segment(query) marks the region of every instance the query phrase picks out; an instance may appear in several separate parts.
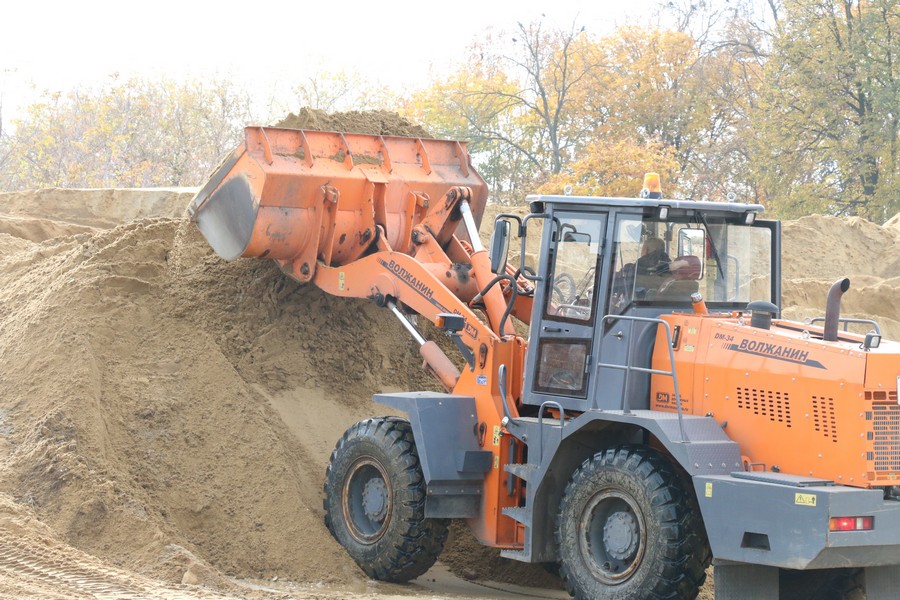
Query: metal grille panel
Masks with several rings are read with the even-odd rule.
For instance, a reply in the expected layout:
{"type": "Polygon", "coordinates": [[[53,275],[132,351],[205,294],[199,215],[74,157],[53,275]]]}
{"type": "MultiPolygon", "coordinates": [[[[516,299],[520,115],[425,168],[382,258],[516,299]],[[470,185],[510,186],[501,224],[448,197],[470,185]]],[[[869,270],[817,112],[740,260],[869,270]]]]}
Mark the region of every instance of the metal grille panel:
{"type": "Polygon", "coordinates": [[[880,474],[887,472],[900,472],[900,405],[894,404],[874,404],[866,415],[866,419],[871,422],[872,435],[870,436],[873,462],[872,466],[875,473],[880,474]]]}
{"type": "Polygon", "coordinates": [[[785,392],[750,388],[737,388],[737,407],[750,411],[757,415],[765,417],[773,422],[782,423],[787,427],[791,427],[791,415],[789,394],[785,392]]]}
{"type": "Polygon", "coordinates": [[[813,421],[815,430],[825,437],[831,439],[832,442],[837,443],[837,423],[834,411],[834,402],[833,398],[818,397],[812,396],[813,421]]]}

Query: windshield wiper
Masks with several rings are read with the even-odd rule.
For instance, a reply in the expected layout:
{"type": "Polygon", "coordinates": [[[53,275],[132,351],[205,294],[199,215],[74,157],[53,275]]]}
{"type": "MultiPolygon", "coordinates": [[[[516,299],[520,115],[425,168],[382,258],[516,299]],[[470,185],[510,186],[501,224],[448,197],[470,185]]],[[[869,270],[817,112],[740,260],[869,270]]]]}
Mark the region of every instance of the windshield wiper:
{"type": "Polygon", "coordinates": [[[721,261],[712,236],[711,234],[709,225],[704,214],[698,212],[697,217],[705,228],[707,237],[709,241],[711,252],[716,262],[718,272],[721,279],[725,280],[725,275],[721,265],[721,261]]]}

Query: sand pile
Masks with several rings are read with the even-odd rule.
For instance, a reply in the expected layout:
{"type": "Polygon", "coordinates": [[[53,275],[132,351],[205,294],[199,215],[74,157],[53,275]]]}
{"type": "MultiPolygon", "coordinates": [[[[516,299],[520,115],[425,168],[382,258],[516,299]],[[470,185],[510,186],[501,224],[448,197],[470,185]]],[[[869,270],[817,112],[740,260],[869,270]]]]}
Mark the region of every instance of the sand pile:
{"type": "MultiPolygon", "coordinates": [[[[885,336],[892,339],[900,339],[900,305],[895,301],[900,293],[900,213],[882,226],[855,217],[839,218],[824,216],[811,216],[783,223],[783,304],[785,317],[800,320],[811,317],[824,315],[825,302],[829,288],[839,278],[850,277],[852,287],[842,298],[841,315],[845,317],[875,319],[880,325],[885,336]]],[[[850,328],[858,331],[868,331],[872,327],[863,325],[850,328]]]]}
{"type": "MultiPolygon", "coordinates": [[[[142,189],[87,189],[83,190],[61,189],[47,189],[18,192],[0,193],[0,212],[5,217],[31,218],[45,223],[68,227],[79,225],[95,228],[110,228],[139,218],[156,217],[177,218],[183,216],[187,205],[196,190],[188,188],[146,188],[142,189]]],[[[70,233],[78,233],[73,228],[70,233]]],[[[0,232],[4,231],[0,225],[0,232]]]]}
{"type": "Polygon", "coordinates": [[[353,111],[341,113],[327,113],[318,109],[303,108],[297,114],[291,113],[274,126],[295,129],[309,129],[323,131],[339,131],[347,133],[359,133],[377,135],[387,135],[409,137],[428,138],[432,137],[420,126],[412,123],[394,112],[386,111],[353,111]]]}
{"type": "Polygon", "coordinates": [[[815,279],[842,276],[870,276],[889,278],[900,276],[900,214],[883,227],[858,217],[847,217],[843,218],[815,215],[783,223],[783,269],[785,279],[811,278],[815,279]]]}
{"type": "Polygon", "coordinates": [[[267,599],[272,595],[252,590],[248,594],[238,586],[220,577],[219,587],[230,593],[225,595],[199,589],[188,584],[195,573],[205,573],[204,568],[185,548],[169,547],[172,562],[185,566],[185,584],[165,584],[153,578],[139,575],[127,570],[112,568],[89,554],[76,550],[60,539],[59,535],[35,517],[33,510],[0,493],[0,595],[5,598],[37,598],[62,600],[108,598],[177,598],[185,600],[207,600],[233,598],[232,591],[244,598],[267,599]]]}
{"type": "Polygon", "coordinates": [[[332,446],[349,423],[378,412],[367,400],[373,391],[431,385],[430,379],[410,365],[420,363],[413,343],[398,333],[388,314],[365,301],[333,301],[313,287],[294,284],[266,261],[223,262],[213,255],[193,225],[184,220],[146,219],[95,234],[81,234],[21,248],[0,257],[0,362],[3,366],[0,406],[4,452],[0,490],[33,507],[41,518],[78,548],[140,572],[182,577],[165,568],[166,548],[174,544],[196,553],[227,574],[268,577],[276,574],[302,581],[345,581],[359,572],[323,528],[320,493],[325,465],[332,446]],[[304,431],[299,439],[288,429],[293,422],[304,431]]]}

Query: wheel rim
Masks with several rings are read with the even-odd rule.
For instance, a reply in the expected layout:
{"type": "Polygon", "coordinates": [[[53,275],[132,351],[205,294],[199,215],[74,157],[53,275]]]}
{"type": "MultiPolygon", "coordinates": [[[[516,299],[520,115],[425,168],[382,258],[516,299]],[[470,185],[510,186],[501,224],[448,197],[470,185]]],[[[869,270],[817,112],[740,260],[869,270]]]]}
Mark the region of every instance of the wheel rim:
{"type": "Polygon", "coordinates": [[[386,470],[379,462],[371,458],[361,458],[351,466],[344,481],[342,500],[342,511],[351,536],[360,543],[373,544],[383,536],[390,522],[393,502],[386,470]]]}
{"type": "Polygon", "coordinates": [[[631,577],[641,564],[646,545],[646,532],[643,516],[635,501],[630,495],[614,489],[606,489],[597,493],[586,506],[581,516],[579,541],[581,554],[598,580],[609,585],[619,584],[631,577]]]}

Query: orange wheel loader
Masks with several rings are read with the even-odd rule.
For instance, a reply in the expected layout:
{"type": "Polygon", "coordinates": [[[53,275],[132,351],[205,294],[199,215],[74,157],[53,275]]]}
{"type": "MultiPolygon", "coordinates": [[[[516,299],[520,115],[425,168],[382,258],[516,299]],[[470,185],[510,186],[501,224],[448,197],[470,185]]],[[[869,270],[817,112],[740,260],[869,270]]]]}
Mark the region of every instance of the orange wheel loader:
{"type": "Polygon", "coordinates": [[[839,279],[826,299],[824,319],[802,324],[780,319],[780,226],[760,219],[761,205],[663,199],[656,177],[648,177],[641,198],[529,196],[531,214],[498,216],[489,251],[479,241],[478,228],[488,194],[462,142],[253,127],[190,204],[189,213],[216,252],[226,260],[248,255],[275,260],[287,275],[338,296],[369,298],[392,313],[420,347],[424,363],[447,391],[376,394],[389,415],[353,425],[336,444],[326,476],[324,505],[328,529],[371,578],[397,582],[412,580],[429,570],[444,546],[449,519],[464,519],[480,541],[514,560],[557,564],[566,587],[576,599],[694,599],[713,562],[717,599],[832,598],[852,587],[864,587],[870,600],[900,598],[900,344],[882,339],[877,323],[841,319],[840,298],[851,282],[839,279]],[[426,318],[456,346],[459,356],[454,362],[417,327],[413,314],[426,318]],[[525,261],[527,235],[541,235],[541,250],[534,260],[525,261]],[[518,238],[520,265],[506,264],[510,244],[518,238]],[[514,320],[529,327],[528,338],[518,335],[514,320]]]}

